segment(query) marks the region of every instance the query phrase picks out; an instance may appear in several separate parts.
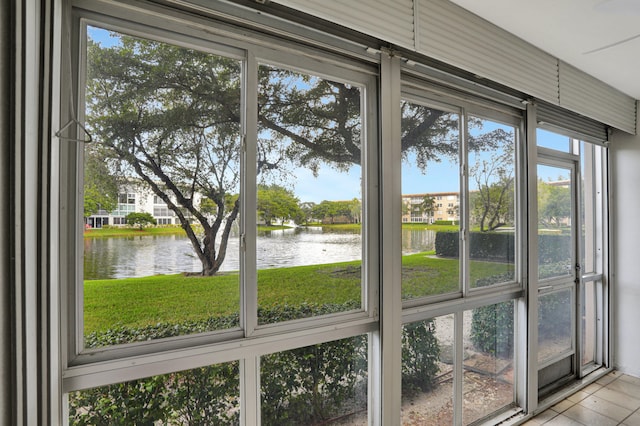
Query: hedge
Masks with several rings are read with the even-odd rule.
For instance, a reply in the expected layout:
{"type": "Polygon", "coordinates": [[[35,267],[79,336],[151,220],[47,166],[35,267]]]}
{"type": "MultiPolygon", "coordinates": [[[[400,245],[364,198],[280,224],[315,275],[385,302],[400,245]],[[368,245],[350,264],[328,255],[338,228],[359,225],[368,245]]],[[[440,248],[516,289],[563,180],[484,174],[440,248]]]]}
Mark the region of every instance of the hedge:
{"type": "MultiPolygon", "coordinates": [[[[74,392],[69,395],[69,424],[74,425],[235,425],[239,423],[239,372],[238,361],[221,364],[74,392]]],[[[367,340],[364,335],[261,356],[262,425],[307,425],[320,424],[336,416],[367,409],[367,340]]],[[[403,385],[408,390],[427,390],[431,387],[438,368],[436,363],[440,352],[432,320],[408,325],[403,328],[403,385]]],[[[87,336],[85,345],[90,348],[180,335],[223,327],[226,323],[237,324],[237,316],[210,318],[206,321],[164,324],[136,329],[119,328],[87,336]]],[[[306,305],[298,307],[288,306],[261,310],[260,315],[272,322],[300,318],[302,311],[319,315],[353,309],[351,304],[339,305],[306,305]]]]}
{"type": "MultiPolygon", "coordinates": [[[[472,314],[471,339],[476,349],[480,351],[504,358],[510,357],[513,352],[514,320],[514,308],[513,301],[507,301],[474,309],[472,314]]],[[[561,291],[544,295],[539,298],[539,306],[538,315],[540,339],[552,339],[566,334],[567,324],[571,324],[571,309],[565,309],[571,303],[569,291],[561,291]]],[[[505,277],[498,276],[478,281],[478,286],[486,286],[498,282],[505,282],[505,277]]]]}
{"type": "MultiPolygon", "coordinates": [[[[470,258],[477,260],[489,260],[513,263],[515,251],[515,239],[513,233],[499,232],[470,232],[470,258]]],[[[571,240],[569,235],[541,234],[538,238],[540,264],[552,264],[557,263],[558,259],[567,258],[566,254],[571,252],[571,240]]],[[[459,232],[437,231],[435,242],[435,250],[437,256],[459,258],[459,232]]]]}

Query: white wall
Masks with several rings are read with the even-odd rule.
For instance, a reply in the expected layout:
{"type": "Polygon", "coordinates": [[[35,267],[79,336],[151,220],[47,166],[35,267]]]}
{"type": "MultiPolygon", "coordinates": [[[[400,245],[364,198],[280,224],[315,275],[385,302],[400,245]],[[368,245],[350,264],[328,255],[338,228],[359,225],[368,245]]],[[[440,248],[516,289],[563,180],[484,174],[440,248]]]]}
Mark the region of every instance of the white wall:
{"type": "Polygon", "coordinates": [[[613,202],[611,208],[611,221],[613,232],[613,241],[614,295],[612,308],[614,349],[613,365],[622,372],[640,377],[640,136],[615,131],[611,139],[611,146],[613,202]]]}

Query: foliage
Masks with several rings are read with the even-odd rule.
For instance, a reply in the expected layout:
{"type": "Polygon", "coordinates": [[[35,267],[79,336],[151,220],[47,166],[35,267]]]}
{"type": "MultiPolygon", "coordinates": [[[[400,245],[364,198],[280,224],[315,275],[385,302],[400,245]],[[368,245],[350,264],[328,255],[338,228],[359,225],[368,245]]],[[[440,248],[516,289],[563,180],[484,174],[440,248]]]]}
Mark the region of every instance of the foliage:
{"type": "MultiPolygon", "coordinates": [[[[514,263],[515,243],[514,234],[509,232],[470,232],[470,257],[474,259],[491,260],[514,263]]],[[[557,264],[560,259],[566,258],[570,250],[571,239],[569,235],[538,234],[539,264],[557,264]]],[[[438,231],[436,234],[435,251],[438,256],[459,258],[459,232],[438,231]]]]}
{"type": "MultiPolygon", "coordinates": [[[[229,425],[238,424],[239,388],[239,373],[237,361],[137,380],[71,393],[69,397],[69,421],[71,425],[148,424],[229,425]]],[[[368,344],[365,336],[353,337],[266,355],[261,358],[262,424],[292,425],[297,424],[319,424],[346,411],[366,409],[367,389],[367,360],[368,344]]],[[[403,383],[413,389],[430,389],[438,369],[436,362],[440,353],[432,320],[405,326],[403,330],[403,383]]],[[[92,334],[86,344],[88,348],[139,341],[141,336],[148,338],[159,338],[177,335],[175,324],[160,324],[150,327],[110,330],[92,334]]],[[[299,310],[309,310],[314,316],[357,308],[353,303],[345,305],[307,305],[296,307],[291,306],[262,309],[261,315],[272,322],[301,317],[299,310]]],[[[237,316],[209,318],[205,321],[182,323],[176,325],[190,332],[199,332],[209,329],[215,323],[214,328],[237,322],[237,316]]]]}
{"type": "Polygon", "coordinates": [[[323,221],[329,218],[329,224],[334,224],[337,217],[341,217],[346,219],[348,223],[360,223],[361,219],[361,201],[355,198],[353,200],[345,201],[332,201],[324,200],[319,204],[314,205],[311,210],[312,216],[323,221]]]}
{"type": "MultiPolygon", "coordinates": [[[[514,335],[513,323],[514,313],[514,305],[513,301],[507,301],[496,304],[485,306],[474,309],[472,313],[471,336],[471,340],[476,348],[480,351],[502,358],[509,358],[513,355],[514,335]]],[[[507,281],[512,279],[512,275],[504,274],[479,280],[475,283],[479,287],[483,287],[507,281]]]]}
{"type": "MultiPolygon", "coordinates": [[[[183,226],[203,267],[202,275],[214,275],[224,262],[230,231],[239,213],[239,194],[242,102],[241,85],[241,61],[234,59],[112,32],[113,45],[103,46],[89,38],[87,62],[87,125],[101,145],[113,173],[140,179],[173,211],[183,226]],[[202,237],[191,230],[191,220],[202,226],[202,237]],[[198,202],[199,196],[207,199],[205,203],[198,202]]],[[[261,182],[268,183],[273,176],[291,176],[291,169],[304,166],[317,176],[320,166],[326,166],[345,171],[362,163],[363,132],[362,89],[359,85],[327,79],[274,66],[260,65],[258,69],[257,173],[261,182]]],[[[452,142],[452,132],[457,131],[458,120],[456,115],[405,102],[402,106],[402,129],[401,142],[404,158],[414,157],[419,168],[425,172],[428,159],[438,161],[441,156],[457,157],[457,144],[452,142]]],[[[346,216],[355,223],[360,221],[359,208],[351,204],[341,213],[329,213],[322,217],[346,216]]],[[[491,144],[498,135],[494,131],[470,141],[471,150],[491,144]]]]}
{"type": "Polygon", "coordinates": [[[258,213],[262,218],[267,226],[270,226],[274,220],[279,220],[283,223],[288,220],[300,217],[300,212],[299,201],[292,191],[278,185],[259,185],[257,193],[257,207],[258,213]]]}
{"type": "Polygon", "coordinates": [[[434,222],[433,225],[450,226],[457,226],[456,221],[446,220],[438,220],[434,222]]]}
{"type": "MultiPolygon", "coordinates": [[[[513,354],[514,318],[514,301],[507,301],[498,304],[486,306],[474,309],[472,318],[471,339],[475,347],[479,350],[500,357],[508,357],[513,354]]],[[[567,328],[571,323],[570,292],[565,290],[541,295],[538,308],[539,340],[550,339],[566,335],[567,328]]],[[[485,286],[504,281],[507,277],[497,276],[478,281],[478,286],[485,286]]]]}
{"type": "Polygon", "coordinates": [[[564,224],[562,223],[570,220],[571,210],[571,194],[568,181],[565,185],[561,180],[559,185],[538,180],[538,203],[539,221],[542,226],[553,227],[558,228],[564,224]]]}
{"type": "Polygon", "coordinates": [[[69,397],[69,425],[131,425],[180,424],[197,425],[212,424],[235,425],[239,424],[239,374],[237,361],[216,365],[125,382],[71,393],[69,397]]]}
{"type": "Polygon", "coordinates": [[[514,179],[515,165],[513,132],[507,132],[502,129],[497,129],[482,136],[490,138],[486,145],[490,150],[483,152],[478,151],[475,160],[470,168],[469,177],[475,184],[475,190],[470,191],[471,219],[478,224],[481,232],[492,231],[504,225],[509,225],[513,226],[515,209],[514,188],[514,179]]]}
{"type": "Polygon", "coordinates": [[[240,63],[235,60],[166,44],[113,33],[118,42],[108,48],[88,40],[87,111],[88,125],[115,166],[125,176],[137,176],[177,215],[203,266],[202,274],[207,275],[215,273],[225,259],[228,235],[238,213],[239,203],[235,201],[230,209],[227,203],[230,194],[237,193],[239,180],[240,110],[240,63]],[[196,200],[198,194],[208,198],[216,205],[213,222],[199,210],[196,200]],[[204,238],[200,238],[189,225],[192,217],[202,226],[204,238]]]}
{"type": "Polygon", "coordinates": [[[85,149],[84,168],[84,218],[96,214],[100,209],[109,212],[117,209],[119,188],[117,178],[111,174],[107,163],[101,153],[101,149],[94,145],[90,145],[85,149]]]}
{"type": "Polygon", "coordinates": [[[440,354],[439,342],[435,336],[435,324],[433,320],[428,320],[407,324],[403,326],[402,340],[402,380],[403,392],[414,392],[419,390],[425,392],[431,389],[434,385],[433,380],[439,371],[438,362],[440,354]]]}
{"type": "Polygon", "coordinates": [[[154,217],[149,213],[145,212],[132,212],[126,215],[125,219],[128,225],[133,226],[137,226],[141,230],[147,225],[156,225],[156,221],[154,217]]]}

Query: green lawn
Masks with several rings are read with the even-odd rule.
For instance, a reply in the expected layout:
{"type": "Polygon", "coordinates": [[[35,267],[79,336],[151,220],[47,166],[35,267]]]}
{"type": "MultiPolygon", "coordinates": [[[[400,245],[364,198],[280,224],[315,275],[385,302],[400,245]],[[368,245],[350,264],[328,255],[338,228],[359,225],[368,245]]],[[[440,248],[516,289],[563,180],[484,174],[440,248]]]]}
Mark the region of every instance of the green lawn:
{"type": "Polygon", "coordinates": [[[89,229],[84,231],[84,237],[87,238],[115,237],[136,236],[168,235],[186,235],[184,230],[179,226],[162,226],[158,227],[152,226],[154,227],[146,227],[141,230],[137,228],[129,227],[110,227],[89,229]]]}
{"type": "MultiPolygon", "coordinates": [[[[139,327],[161,323],[176,323],[187,321],[204,320],[213,316],[224,316],[239,312],[239,275],[234,273],[226,273],[211,277],[176,275],[163,275],[139,278],[85,281],[84,288],[85,333],[104,331],[115,326],[139,327]]],[[[259,306],[265,308],[288,305],[297,306],[304,304],[341,304],[351,301],[360,302],[360,261],[320,265],[258,270],[258,292],[259,306]]],[[[403,297],[413,297],[440,294],[458,290],[458,261],[454,259],[441,259],[433,257],[429,252],[403,256],[403,297]]],[[[473,261],[471,266],[473,282],[478,278],[501,274],[513,269],[508,265],[498,263],[473,261]]]]}

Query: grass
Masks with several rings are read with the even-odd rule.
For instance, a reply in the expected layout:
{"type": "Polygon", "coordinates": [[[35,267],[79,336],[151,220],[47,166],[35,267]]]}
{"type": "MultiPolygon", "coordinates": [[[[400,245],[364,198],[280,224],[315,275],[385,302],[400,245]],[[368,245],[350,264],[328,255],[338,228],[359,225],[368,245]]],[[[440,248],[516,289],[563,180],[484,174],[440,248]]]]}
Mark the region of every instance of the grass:
{"type": "MultiPolygon", "coordinates": [[[[84,310],[85,332],[104,331],[115,326],[140,327],[164,322],[169,323],[200,320],[237,313],[239,309],[239,277],[237,273],[226,273],[210,277],[175,275],[160,275],[151,277],[84,281],[84,310]]],[[[266,308],[287,305],[299,306],[304,303],[317,304],[338,304],[360,300],[360,261],[329,264],[258,270],[258,292],[259,306],[266,308]]],[[[435,258],[429,252],[403,256],[402,284],[403,298],[441,294],[458,290],[458,260],[435,258]]],[[[501,274],[509,270],[511,266],[498,263],[472,261],[471,266],[472,282],[478,278],[501,274]]]]}
{"type": "MultiPolygon", "coordinates": [[[[91,238],[116,237],[139,236],[168,235],[186,235],[181,226],[174,226],[146,227],[141,230],[137,228],[122,226],[124,227],[117,227],[93,228],[84,231],[84,238],[91,238]]],[[[453,225],[432,225],[412,223],[402,223],[402,229],[416,229],[423,230],[425,229],[437,231],[458,231],[460,227],[453,225]]],[[[332,225],[322,224],[313,224],[312,226],[320,226],[326,229],[331,229],[341,231],[359,231],[361,228],[361,224],[336,224],[332,225]]],[[[290,229],[290,227],[277,225],[273,226],[258,225],[258,231],[272,231],[277,230],[290,229]]]]}
{"type": "Polygon", "coordinates": [[[84,238],[91,238],[114,237],[141,236],[166,235],[186,235],[185,231],[179,226],[164,226],[162,227],[146,227],[141,230],[137,228],[129,227],[121,227],[95,228],[89,229],[84,231],[84,238]]]}

